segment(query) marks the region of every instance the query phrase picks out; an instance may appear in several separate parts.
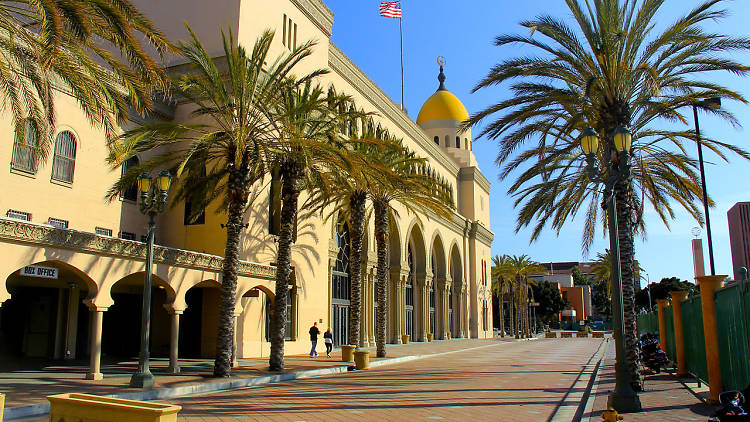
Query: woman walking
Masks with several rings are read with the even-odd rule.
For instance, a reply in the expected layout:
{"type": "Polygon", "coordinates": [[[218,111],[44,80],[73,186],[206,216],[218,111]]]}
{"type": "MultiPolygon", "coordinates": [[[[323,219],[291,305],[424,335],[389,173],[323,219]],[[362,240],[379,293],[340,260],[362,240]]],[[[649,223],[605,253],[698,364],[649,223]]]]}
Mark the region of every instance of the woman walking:
{"type": "Polygon", "coordinates": [[[330,327],[329,327],[324,334],[324,340],[326,348],[327,357],[331,358],[330,353],[332,351],[333,345],[333,337],[332,332],[330,327]]]}

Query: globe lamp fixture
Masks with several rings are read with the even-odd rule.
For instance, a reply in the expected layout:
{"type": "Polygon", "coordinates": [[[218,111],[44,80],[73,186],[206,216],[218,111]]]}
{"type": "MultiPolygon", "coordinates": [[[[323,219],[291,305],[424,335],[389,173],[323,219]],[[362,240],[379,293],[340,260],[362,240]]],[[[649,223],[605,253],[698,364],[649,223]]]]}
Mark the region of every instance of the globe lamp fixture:
{"type": "Polygon", "coordinates": [[[614,134],[614,139],[615,147],[618,152],[629,152],[632,144],[632,135],[629,129],[625,126],[620,126],[615,129],[614,134]]]}
{"type": "Polygon", "coordinates": [[[584,154],[588,156],[597,153],[599,144],[599,136],[594,129],[589,127],[582,132],[580,139],[581,144],[584,154]]]}

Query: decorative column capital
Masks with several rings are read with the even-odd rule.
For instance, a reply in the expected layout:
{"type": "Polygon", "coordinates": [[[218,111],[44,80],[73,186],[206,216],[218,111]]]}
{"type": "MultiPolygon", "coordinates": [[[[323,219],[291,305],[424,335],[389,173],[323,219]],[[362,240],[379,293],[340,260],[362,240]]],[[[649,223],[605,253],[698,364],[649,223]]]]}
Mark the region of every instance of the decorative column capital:
{"type": "Polygon", "coordinates": [[[727,277],[727,275],[714,275],[710,276],[696,276],[695,279],[703,292],[704,287],[709,289],[713,291],[721,287],[723,282],[727,277]]]}
{"type": "Polygon", "coordinates": [[[669,293],[671,294],[672,300],[673,305],[678,304],[682,301],[686,299],[687,299],[688,295],[689,292],[685,291],[673,291],[669,293]]]}
{"type": "Polygon", "coordinates": [[[658,306],[661,308],[662,308],[666,307],[669,303],[669,299],[657,299],[656,301],[658,306]]]}

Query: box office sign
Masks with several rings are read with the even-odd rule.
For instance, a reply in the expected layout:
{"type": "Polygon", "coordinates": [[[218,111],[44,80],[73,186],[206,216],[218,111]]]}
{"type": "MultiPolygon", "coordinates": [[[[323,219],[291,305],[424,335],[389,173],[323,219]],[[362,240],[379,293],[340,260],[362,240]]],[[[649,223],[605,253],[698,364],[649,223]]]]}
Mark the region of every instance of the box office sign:
{"type": "Polygon", "coordinates": [[[20,271],[20,275],[25,276],[37,277],[41,278],[54,279],[58,279],[58,269],[53,267],[47,267],[31,265],[33,266],[24,266],[20,271]]]}

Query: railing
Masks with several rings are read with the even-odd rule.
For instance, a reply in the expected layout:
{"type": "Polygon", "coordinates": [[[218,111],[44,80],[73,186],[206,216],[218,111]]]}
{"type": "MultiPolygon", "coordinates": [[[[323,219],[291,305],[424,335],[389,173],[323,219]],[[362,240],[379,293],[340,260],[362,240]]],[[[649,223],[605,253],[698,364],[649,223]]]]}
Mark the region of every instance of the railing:
{"type": "MultiPolygon", "coordinates": [[[[750,293],[750,283],[747,279],[747,271],[742,271],[743,279],[715,292],[715,303],[719,357],[723,390],[742,390],[750,386],[750,293]]],[[[682,320],[686,365],[688,372],[703,382],[708,383],[708,369],[706,359],[706,350],[702,316],[701,297],[697,295],[682,302],[682,320]]],[[[676,353],[672,307],[668,305],[665,309],[666,333],[666,343],[665,348],[671,361],[676,361],[676,353]]],[[[657,311],[638,316],[637,323],[639,334],[659,331],[657,311]]]]}

